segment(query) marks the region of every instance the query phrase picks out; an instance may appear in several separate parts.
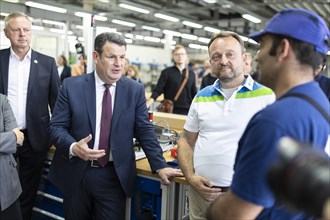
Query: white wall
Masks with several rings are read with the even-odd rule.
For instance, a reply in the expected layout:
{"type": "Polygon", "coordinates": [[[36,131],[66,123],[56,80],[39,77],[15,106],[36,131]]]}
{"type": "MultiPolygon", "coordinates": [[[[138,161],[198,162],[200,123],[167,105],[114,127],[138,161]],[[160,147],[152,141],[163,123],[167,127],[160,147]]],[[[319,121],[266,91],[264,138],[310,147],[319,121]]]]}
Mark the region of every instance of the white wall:
{"type": "Polygon", "coordinates": [[[139,62],[145,64],[152,63],[156,63],[162,65],[170,65],[172,64],[171,60],[172,56],[171,55],[171,51],[168,51],[162,48],[155,48],[151,47],[137,46],[132,44],[128,44],[127,47],[127,56],[131,62],[139,62]]]}

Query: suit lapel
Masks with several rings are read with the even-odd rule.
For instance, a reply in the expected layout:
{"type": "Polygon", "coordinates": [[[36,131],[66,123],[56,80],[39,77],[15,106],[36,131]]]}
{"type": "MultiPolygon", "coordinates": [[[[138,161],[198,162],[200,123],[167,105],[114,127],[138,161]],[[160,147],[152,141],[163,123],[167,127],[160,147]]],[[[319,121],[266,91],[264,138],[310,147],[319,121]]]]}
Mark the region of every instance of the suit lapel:
{"type": "Polygon", "coordinates": [[[125,102],[121,100],[125,100],[126,98],[124,94],[128,95],[127,94],[125,91],[127,86],[126,83],[125,78],[122,77],[121,79],[117,81],[116,85],[115,102],[113,112],[111,130],[111,132],[116,129],[115,128],[119,120],[120,113],[121,113],[124,107],[124,104],[125,102]]]}
{"type": "Polygon", "coordinates": [[[8,94],[8,78],[9,62],[10,50],[9,48],[4,50],[0,54],[0,59],[1,65],[0,63],[1,68],[1,72],[0,87],[0,92],[6,95],[8,94]]]}
{"type": "Polygon", "coordinates": [[[92,128],[93,134],[95,133],[96,117],[96,100],[95,81],[95,75],[94,77],[95,72],[88,74],[89,75],[86,79],[86,82],[84,86],[83,84],[83,91],[88,114],[90,122],[92,128]]]}

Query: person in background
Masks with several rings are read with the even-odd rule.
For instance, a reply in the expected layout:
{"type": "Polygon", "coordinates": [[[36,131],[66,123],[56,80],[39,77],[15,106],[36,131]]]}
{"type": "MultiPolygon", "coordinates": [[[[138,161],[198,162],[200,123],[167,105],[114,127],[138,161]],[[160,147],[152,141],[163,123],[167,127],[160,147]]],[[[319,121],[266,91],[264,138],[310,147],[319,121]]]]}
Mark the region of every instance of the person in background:
{"type": "Polygon", "coordinates": [[[198,77],[201,78],[202,78],[211,72],[211,65],[209,59],[205,59],[207,60],[204,60],[203,65],[203,69],[199,72],[198,77]]]}
{"type": "Polygon", "coordinates": [[[125,58],[125,65],[124,66],[122,75],[125,76],[127,76],[127,69],[130,65],[130,60],[127,58],[125,58]]]}
{"type": "Polygon", "coordinates": [[[55,59],[35,51],[30,47],[31,35],[31,22],[28,16],[21,12],[14,12],[5,17],[4,23],[5,27],[4,30],[5,36],[9,39],[11,44],[10,48],[0,50],[0,93],[7,95],[10,104],[18,124],[24,134],[25,138],[23,146],[18,148],[14,156],[18,162],[18,168],[19,176],[23,191],[20,197],[20,202],[23,219],[30,220],[35,200],[43,166],[50,146],[48,130],[50,116],[57,98],[60,86],[60,82],[55,59]]]}
{"type": "Polygon", "coordinates": [[[321,64],[316,71],[316,74],[314,79],[318,82],[321,88],[327,97],[330,103],[330,78],[321,73],[323,72],[321,71],[325,70],[326,67],[325,64],[321,64]]]}
{"type": "Polygon", "coordinates": [[[218,80],[213,84],[199,91],[193,101],[184,127],[184,131],[178,142],[178,160],[182,171],[191,187],[189,191],[189,214],[190,218],[195,220],[206,219],[206,211],[209,204],[212,201],[218,196],[227,191],[231,183],[233,172],[233,168],[238,142],[248,122],[255,113],[275,101],[275,94],[268,88],[254,82],[250,76],[244,74],[244,68],[246,60],[246,54],[244,54],[244,44],[240,37],[236,33],[232,32],[221,31],[221,33],[213,35],[208,45],[212,74],[216,76],[218,80]]]}
{"type": "Polygon", "coordinates": [[[22,219],[22,215],[18,198],[22,191],[16,167],[17,164],[13,156],[17,149],[17,145],[22,146],[24,139],[24,134],[21,132],[19,127],[18,127],[13,113],[8,100],[6,96],[0,93],[0,177],[1,175],[0,184],[0,219],[11,219],[20,220],[22,219]]]}
{"type": "Polygon", "coordinates": [[[188,65],[192,72],[194,72],[195,76],[196,87],[197,91],[200,89],[200,83],[198,79],[199,79],[198,77],[200,70],[199,72],[200,68],[200,64],[196,61],[192,62],[191,61],[188,65]]]}
{"type": "Polygon", "coordinates": [[[82,55],[79,55],[78,59],[78,63],[73,66],[72,69],[71,76],[78,76],[84,74],[85,74],[85,64],[84,55],[80,54],[82,55]]]}
{"type": "Polygon", "coordinates": [[[210,85],[214,85],[213,84],[218,78],[212,74],[210,60],[208,59],[204,61],[204,70],[200,87],[200,90],[210,85]]]}
{"type": "Polygon", "coordinates": [[[171,67],[166,68],[162,71],[155,88],[153,91],[151,96],[147,103],[148,109],[160,95],[164,93],[164,99],[168,99],[174,102],[173,113],[187,115],[189,110],[190,105],[193,99],[197,92],[196,84],[195,79],[195,74],[191,71],[188,70],[188,80],[180,96],[177,101],[174,101],[174,97],[175,97],[183,81],[186,76],[186,70],[188,62],[188,57],[185,48],[181,45],[176,45],[172,53],[173,58],[175,65],[171,67]]]}
{"type": "Polygon", "coordinates": [[[144,88],[141,84],[122,76],[122,71],[124,67],[127,44],[124,37],[116,33],[102,33],[95,37],[93,57],[96,68],[92,73],[66,79],[63,83],[60,94],[53,113],[50,125],[50,135],[56,149],[47,178],[63,193],[63,203],[65,219],[75,220],[86,219],[125,219],[125,212],[126,200],[134,191],[136,175],[136,166],[133,142],[133,136],[138,140],[147,156],[152,171],[158,173],[162,184],[168,185],[170,176],[182,176],[181,172],[176,169],[168,168],[154,130],[153,126],[149,121],[144,88]]]}
{"type": "Polygon", "coordinates": [[[140,83],[142,83],[142,80],[141,82],[139,71],[137,66],[135,65],[129,65],[127,68],[127,77],[132,79],[140,83]]]}
{"type": "Polygon", "coordinates": [[[244,67],[244,74],[252,74],[253,68],[252,64],[253,58],[251,53],[249,52],[245,52],[246,56],[244,67]]]}
{"type": "Polygon", "coordinates": [[[61,82],[62,83],[65,78],[71,77],[71,67],[67,65],[67,60],[65,56],[64,55],[60,55],[57,60],[57,65],[58,65],[57,67],[61,82]]]}
{"type": "Polygon", "coordinates": [[[300,142],[313,145],[317,150],[324,151],[330,131],[329,123],[321,112],[329,114],[330,104],[317,82],[314,81],[315,72],[319,65],[323,63],[329,48],[330,32],[324,20],[318,15],[305,9],[287,8],[275,14],[262,31],[253,34],[248,36],[260,43],[260,51],[257,57],[258,68],[260,75],[260,82],[273,89],[278,100],[253,116],[239,142],[239,146],[235,160],[233,180],[229,192],[221,196],[210,206],[208,219],[264,219],[270,220],[277,219],[296,220],[315,219],[302,212],[290,210],[276,200],[267,181],[267,174],[270,167],[278,158],[277,144],[282,137],[288,137],[300,142]],[[306,96],[313,100],[320,109],[304,98],[306,96]]]}

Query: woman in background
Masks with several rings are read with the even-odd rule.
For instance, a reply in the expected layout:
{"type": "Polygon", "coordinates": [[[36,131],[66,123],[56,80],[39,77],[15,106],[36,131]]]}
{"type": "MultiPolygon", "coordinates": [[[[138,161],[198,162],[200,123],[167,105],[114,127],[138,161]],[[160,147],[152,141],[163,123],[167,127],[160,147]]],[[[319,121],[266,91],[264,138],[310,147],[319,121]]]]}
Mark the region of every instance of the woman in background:
{"type": "Polygon", "coordinates": [[[60,55],[57,60],[58,70],[59,76],[61,80],[61,84],[65,78],[71,77],[71,66],[70,68],[67,64],[67,60],[65,56],[64,55],[60,55]]]}
{"type": "Polygon", "coordinates": [[[74,76],[76,76],[81,75],[85,73],[85,63],[84,56],[82,55],[80,55],[78,59],[79,59],[78,63],[73,66],[71,75],[74,76]]]}
{"type": "Polygon", "coordinates": [[[138,67],[135,65],[129,65],[127,69],[127,77],[132,79],[140,83],[142,83],[142,82],[139,77],[140,77],[139,74],[138,67]]]}
{"type": "Polygon", "coordinates": [[[0,219],[11,219],[20,220],[22,219],[20,205],[19,201],[19,197],[22,191],[16,167],[17,164],[12,154],[16,152],[17,145],[22,145],[24,140],[24,135],[19,129],[13,113],[8,100],[6,96],[0,93],[0,177],[1,175],[0,184],[0,219]]]}

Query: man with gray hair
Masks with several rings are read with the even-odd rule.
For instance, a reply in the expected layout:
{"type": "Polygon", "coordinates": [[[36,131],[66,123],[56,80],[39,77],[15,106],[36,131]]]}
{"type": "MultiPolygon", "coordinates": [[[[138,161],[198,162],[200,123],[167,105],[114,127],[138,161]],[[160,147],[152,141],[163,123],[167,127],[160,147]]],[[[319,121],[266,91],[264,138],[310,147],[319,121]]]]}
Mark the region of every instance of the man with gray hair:
{"type": "Polygon", "coordinates": [[[0,93],[7,95],[18,125],[24,134],[25,138],[22,146],[18,148],[14,156],[18,163],[18,169],[20,181],[23,191],[20,196],[20,200],[22,215],[25,220],[30,220],[32,215],[32,211],[37,193],[42,170],[49,149],[51,145],[49,139],[48,129],[50,118],[50,113],[53,109],[58,95],[60,85],[60,81],[55,60],[53,58],[37,52],[32,49],[30,45],[31,39],[31,28],[32,24],[27,15],[21,12],[13,12],[6,17],[4,21],[5,25],[4,32],[11,44],[10,48],[4,49],[0,51],[0,93]]]}

